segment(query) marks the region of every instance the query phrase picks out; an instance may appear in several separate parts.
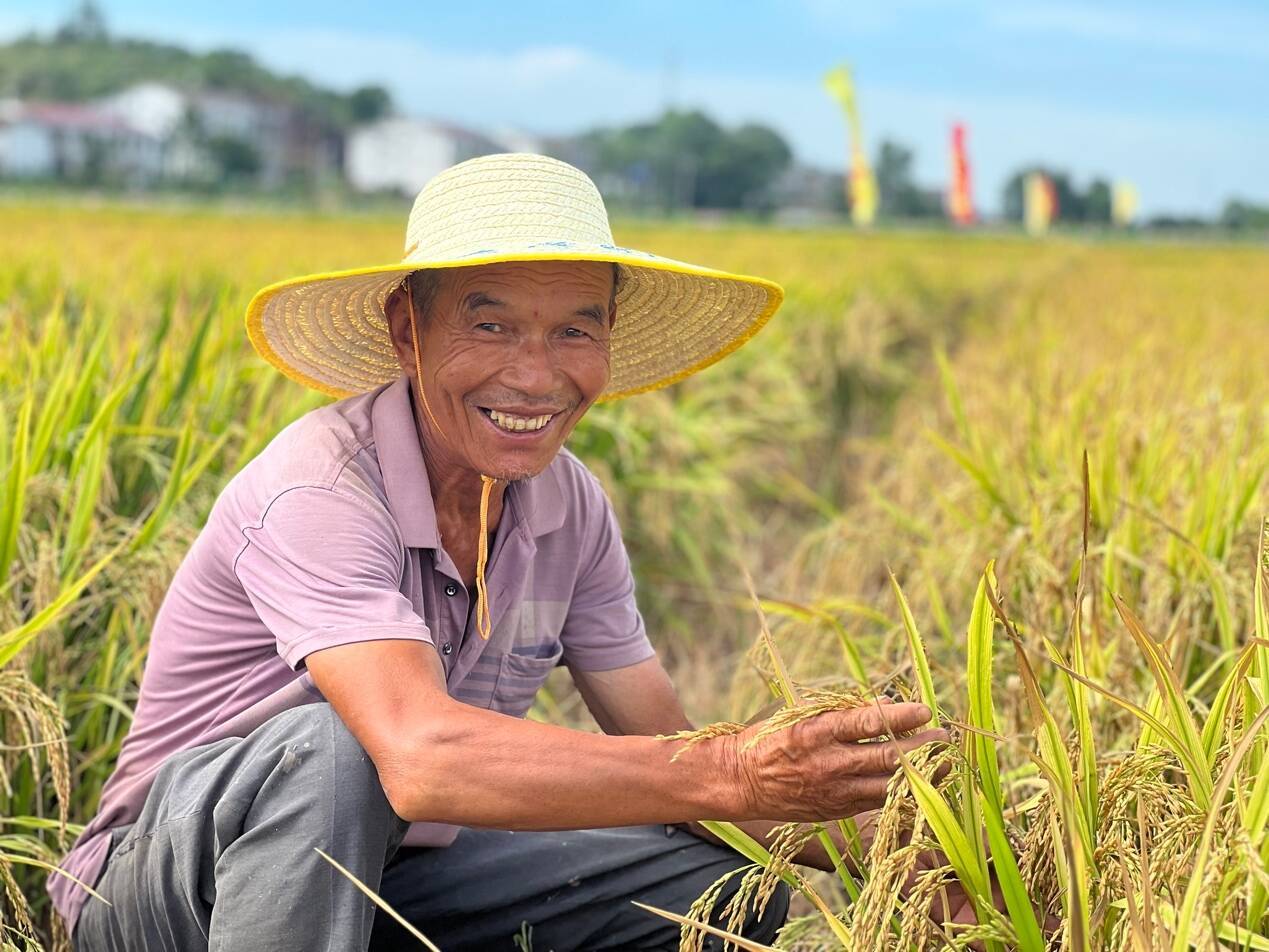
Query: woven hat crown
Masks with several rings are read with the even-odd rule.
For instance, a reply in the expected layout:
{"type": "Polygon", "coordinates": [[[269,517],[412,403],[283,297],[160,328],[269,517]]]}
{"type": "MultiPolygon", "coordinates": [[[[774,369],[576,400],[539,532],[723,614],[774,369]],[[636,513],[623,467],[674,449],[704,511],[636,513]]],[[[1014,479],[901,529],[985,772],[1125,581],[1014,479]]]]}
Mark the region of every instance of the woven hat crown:
{"type": "Polygon", "coordinates": [[[613,239],[604,202],[594,182],[580,170],[564,162],[546,156],[526,153],[508,153],[473,158],[443,171],[431,179],[416,196],[407,224],[403,262],[453,259],[484,254],[512,245],[562,246],[568,244],[613,245],[613,239]]]}
{"type": "Polygon", "coordinates": [[[293,379],[336,397],[360,393],[397,378],[402,373],[384,309],[388,295],[414,270],[479,266],[514,261],[570,260],[612,262],[620,266],[622,281],[616,297],[619,317],[610,336],[611,380],[601,399],[615,399],[673,383],[723,358],[755,334],[780,305],[784,291],[773,281],[713,269],[614,244],[604,202],[593,181],[581,170],[551,157],[526,153],[504,153],[473,158],[436,174],[417,195],[407,221],[404,255],[400,261],[288,278],[259,290],[248,304],[246,322],[251,342],[265,358],[293,379]]]}

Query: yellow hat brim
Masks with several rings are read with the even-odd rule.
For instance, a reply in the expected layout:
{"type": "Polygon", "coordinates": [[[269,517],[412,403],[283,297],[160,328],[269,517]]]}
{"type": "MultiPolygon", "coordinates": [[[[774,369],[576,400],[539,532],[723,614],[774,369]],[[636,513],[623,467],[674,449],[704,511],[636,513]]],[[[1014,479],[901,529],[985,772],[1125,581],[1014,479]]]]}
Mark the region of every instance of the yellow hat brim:
{"type": "Polygon", "coordinates": [[[299,276],[266,286],[254,295],[246,311],[247,336],[259,354],[289,378],[338,399],[394,380],[401,372],[388,333],[382,306],[387,294],[404,276],[416,270],[465,267],[513,261],[558,260],[610,261],[621,265],[626,273],[618,298],[618,320],[611,339],[612,378],[600,401],[614,400],[670,385],[715,363],[744,344],[764,326],[784,300],[783,287],[767,279],[721,271],[632,250],[599,245],[568,250],[532,251],[517,250],[495,251],[448,260],[410,261],[299,276]]]}

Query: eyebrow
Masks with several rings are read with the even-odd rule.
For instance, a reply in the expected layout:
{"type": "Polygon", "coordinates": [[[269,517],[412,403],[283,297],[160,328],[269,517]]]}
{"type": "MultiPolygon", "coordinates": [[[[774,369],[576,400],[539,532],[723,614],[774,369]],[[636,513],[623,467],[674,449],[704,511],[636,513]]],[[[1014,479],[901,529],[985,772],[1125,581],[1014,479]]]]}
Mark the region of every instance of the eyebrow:
{"type": "MultiPolygon", "coordinates": [[[[464,299],[464,304],[467,309],[472,310],[486,306],[492,306],[496,307],[505,306],[505,302],[478,291],[468,294],[464,299]]],[[[573,312],[575,316],[579,316],[587,318],[602,326],[607,326],[607,311],[598,304],[594,304],[580,308],[573,312]]]]}
{"type": "Polygon", "coordinates": [[[589,318],[602,326],[607,326],[607,312],[598,305],[592,305],[578,309],[574,313],[575,315],[589,318]]]}
{"type": "Polygon", "coordinates": [[[467,309],[475,309],[484,306],[503,306],[504,302],[492,297],[485,293],[479,291],[468,294],[464,299],[464,304],[467,309]]]}

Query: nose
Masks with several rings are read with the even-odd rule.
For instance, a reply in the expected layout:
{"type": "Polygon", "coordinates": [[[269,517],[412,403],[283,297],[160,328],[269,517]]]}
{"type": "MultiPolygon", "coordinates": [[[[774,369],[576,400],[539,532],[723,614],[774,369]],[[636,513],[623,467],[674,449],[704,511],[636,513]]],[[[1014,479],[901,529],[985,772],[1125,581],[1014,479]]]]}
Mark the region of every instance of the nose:
{"type": "Polygon", "coordinates": [[[545,397],[556,393],[560,390],[562,374],[557,362],[559,357],[541,336],[533,335],[522,339],[500,377],[503,384],[528,396],[545,397]]]}

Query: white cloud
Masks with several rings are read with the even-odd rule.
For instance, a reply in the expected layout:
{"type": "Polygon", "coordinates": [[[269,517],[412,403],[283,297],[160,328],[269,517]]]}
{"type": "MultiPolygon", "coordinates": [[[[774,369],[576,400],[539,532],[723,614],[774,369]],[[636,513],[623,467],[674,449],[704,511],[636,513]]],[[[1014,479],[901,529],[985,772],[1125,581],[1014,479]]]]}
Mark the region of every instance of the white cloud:
{"type": "MultiPolygon", "coordinates": [[[[1249,116],[1239,121],[1197,115],[1148,117],[1104,107],[1087,107],[1001,91],[967,96],[937,89],[870,84],[860,95],[870,153],[884,135],[915,148],[918,176],[932,186],[946,180],[948,127],[955,118],[969,123],[971,155],[981,205],[995,208],[1005,176],[1024,163],[1039,160],[1068,169],[1082,179],[1094,174],[1132,179],[1139,185],[1144,210],[1215,211],[1230,194],[1264,198],[1266,185],[1254,157],[1269,153],[1269,129],[1249,116]]],[[[578,45],[538,45],[507,51],[445,49],[396,34],[300,28],[266,33],[210,31],[192,24],[167,24],[183,43],[201,49],[229,45],[247,50],[273,69],[302,74],[317,83],[343,89],[371,82],[386,84],[404,111],[486,129],[512,127],[540,133],[566,133],[601,124],[619,124],[655,116],[671,98],[671,76],[659,66],[622,64],[578,45]]],[[[836,106],[820,87],[818,72],[801,79],[764,75],[757,69],[739,73],[687,69],[678,70],[673,80],[673,102],[680,107],[700,107],[728,124],[752,120],[768,123],[785,135],[800,158],[829,168],[842,165],[846,149],[844,123],[836,106]]],[[[1042,30],[1047,7],[1027,7],[1003,16],[1017,30],[1042,30]]],[[[1090,17],[1065,20],[1067,29],[1115,31],[1125,26],[1114,17],[1099,19],[1094,9],[1090,17]]],[[[118,32],[149,34],[143,24],[120,22],[118,32]]]]}
{"type": "MultiPolygon", "coordinates": [[[[1252,160],[1269,150],[1269,132],[1253,124],[1195,116],[1158,118],[1073,105],[1005,92],[968,97],[944,92],[873,84],[860,93],[870,153],[882,137],[892,137],[916,149],[918,177],[933,186],[946,180],[948,129],[955,119],[968,121],[979,203],[995,209],[1005,177],[1022,164],[1039,160],[1068,170],[1082,180],[1095,174],[1132,179],[1140,187],[1143,211],[1214,212],[1230,194],[1264,195],[1263,173],[1252,160]]],[[[667,104],[667,76],[655,67],[625,65],[575,46],[526,47],[509,53],[439,49],[414,40],[376,34],[299,30],[270,36],[268,47],[246,44],[265,63],[344,88],[363,82],[384,82],[407,112],[449,119],[480,128],[512,126],[539,132],[570,132],[595,125],[624,123],[653,116],[667,104]]],[[[675,80],[675,105],[702,108],[727,124],[754,120],[768,123],[785,135],[801,159],[830,168],[843,163],[847,144],[842,116],[815,76],[804,81],[760,75],[684,70],[675,80]]]]}
{"type": "Polygon", "coordinates": [[[373,33],[304,29],[272,34],[267,48],[252,49],[261,59],[279,67],[305,73],[315,79],[321,76],[338,85],[392,80],[395,86],[420,92],[471,83],[477,88],[517,88],[540,89],[571,80],[607,65],[586,50],[571,46],[532,46],[506,53],[479,51],[449,51],[404,37],[373,33]],[[321,64],[320,72],[313,71],[313,64],[321,64]]]}
{"type": "Polygon", "coordinates": [[[571,132],[581,125],[618,121],[655,112],[662,103],[664,84],[655,72],[632,69],[575,46],[531,46],[508,52],[468,51],[438,48],[416,40],[371,34],[302,30],[272,35],[267,49],[247,45],[265,63],[343,88],[370,82],[386,84],[406,112],[452,119],[475,126],[516,125],[541,132],[571,132]],[[323,64],[319,73],[311,69],[313,63],[323,64]]]}

